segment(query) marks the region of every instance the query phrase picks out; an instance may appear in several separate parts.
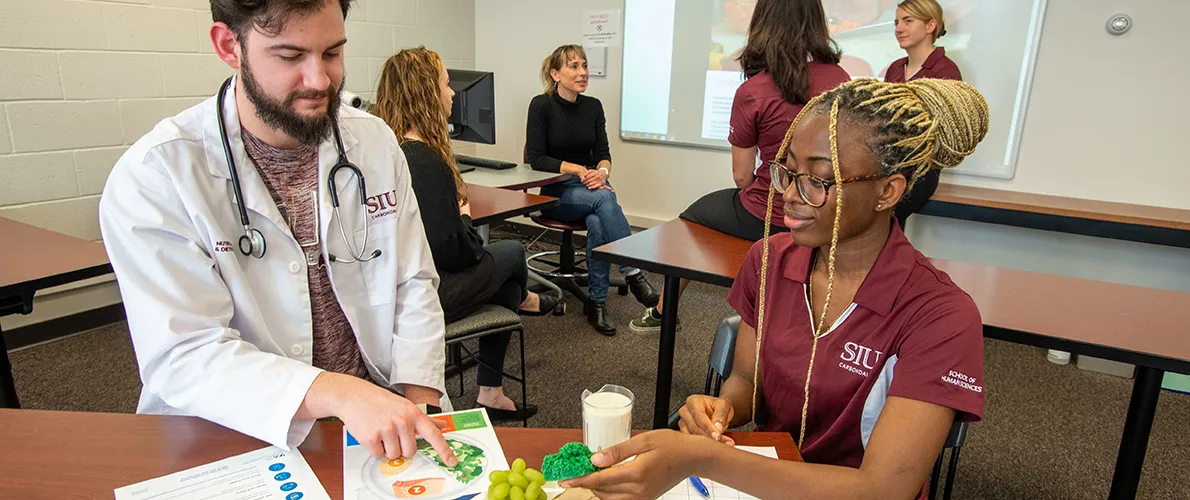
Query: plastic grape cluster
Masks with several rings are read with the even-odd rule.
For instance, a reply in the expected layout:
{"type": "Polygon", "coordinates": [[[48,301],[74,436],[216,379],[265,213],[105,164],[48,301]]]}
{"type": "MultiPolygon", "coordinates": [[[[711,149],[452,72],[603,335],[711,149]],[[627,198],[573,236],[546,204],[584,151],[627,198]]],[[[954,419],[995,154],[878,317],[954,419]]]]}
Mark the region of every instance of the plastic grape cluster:
{"type": "Polygon", "coordinates": [[[512,462],[510,471],[492,471],[489,476],[491,484],[488,490],[488,500],[544,500],[546,496],[541,489],[546,481],[542,473],[536,470],[527,468],[524,459],[518,458],[512,462]]]}

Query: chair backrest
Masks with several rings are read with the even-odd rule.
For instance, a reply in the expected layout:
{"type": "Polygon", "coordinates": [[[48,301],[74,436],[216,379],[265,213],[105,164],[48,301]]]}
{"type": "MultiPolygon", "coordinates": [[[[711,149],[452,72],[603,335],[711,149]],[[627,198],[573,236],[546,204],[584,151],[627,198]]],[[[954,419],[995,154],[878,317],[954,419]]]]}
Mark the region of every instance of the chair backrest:
{"type": "Polygon", "coordinates": [[[951,428],[948,436],[944,444],[944,448],[962,447],[964,444],[967,436],[968,426],[968,422],[961,422],[956,419],[951,428]]]}
{"type": "Polygon", "coordinates": [[[959,456],[966,439],[969,424],[956,419],[953,423],[943,448],[936,460],[930,476],[928,499],[936,500],[939,483],[943,485],[943,500],[950,500],[956,476],[959,456]],[[949,448],[950,452],[950,462],[945,482],[941,481],[941,472],[943,459],[949,448]]]}
{"type": "Polygon", "coordinates": [[[734,315],[721,321],[716,331],[708,360],[708,366],[707,383],[705,389],[706,393],[713,396],[718,396],[721,383],[731,374],[733,367],[735,344],[741,319],[739,315],[734,315]]]}

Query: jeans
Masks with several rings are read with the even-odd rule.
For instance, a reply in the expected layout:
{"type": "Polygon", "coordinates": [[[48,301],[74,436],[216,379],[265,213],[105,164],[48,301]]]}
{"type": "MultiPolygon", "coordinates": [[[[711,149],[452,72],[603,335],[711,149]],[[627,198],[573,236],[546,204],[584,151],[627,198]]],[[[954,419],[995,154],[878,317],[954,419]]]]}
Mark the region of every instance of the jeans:
{"type": "MultiPolygon", "coordinates": [[[[541,212],[547,217],[562,221],[571,221],[584,220],[587,227],[586,265],[588,273],[588,295],[593,302],[606,302],[610,281],[611,264],[607,262],[593,259],[591,253],[592,249],[631,235],[631,229],[613,191],[606,189],[589,190],[574,176],[566,181],[541,187],[541,194],[559,198],[559,205],[541,212]]],[[[639,271],[634,268],[620,265],[621,274],[628,275],[639,271]]],[[[610,181],[606,186],[611,187],[610,181]]]]}
{"type": "MultiPolygon", "coordinates": [[[[497,293],[488,299],[487,303],[503,307],[517,313],[521,304],[527,296],[527,268],[525,260],[525,249],[519,241],[505,240],[484,246],[495,262],[498,278],[502,283],[497,293]]],[[[479,339],[479,359],[484,362],[477,367],[477,385],[485,387],[500,387],[502,383],[502,374],[506,353],[511,337],[511,332],[486,336],[479,339]]]]}

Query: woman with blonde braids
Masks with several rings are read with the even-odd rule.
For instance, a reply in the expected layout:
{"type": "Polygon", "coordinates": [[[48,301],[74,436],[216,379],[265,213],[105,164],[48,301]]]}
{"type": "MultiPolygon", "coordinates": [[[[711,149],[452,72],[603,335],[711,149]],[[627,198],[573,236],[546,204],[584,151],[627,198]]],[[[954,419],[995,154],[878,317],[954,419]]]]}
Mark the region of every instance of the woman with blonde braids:
{"type": "MultiPolygon", "coordinates": [[[[466,187],[457,168],[448,135],[447,123],[454,93],[449,86],[449,77],[439,54],[424,47],[401,50],[387,60],[381,74],[373,112],[392,128],[407,159],[413,187],[433,259],[440,278],[437,290],[446,321],[455,321],[469,315],[485,304],[495,304],[525,315],[541,315],[553,309],[558,299],[557,295],[539,295],[528,290],[524,247],[518,241],[499,241],[486,246],[472,225],[466,187]]],[[[478,404],[487,408],[490,416],[497,421],[528,419],[536,413],[536,406],[519,407],[502,391],[502,371],[510,334],[485,336],[479,340],[478,404]]]]}
{"type": "Polygon", "coordinates": [[[974,301],[912,246],[891,216],[898,199],[926,172],[956,166],[983,139],[988,127],[987,104],[977,90],[961,82],[928,79],[896,84],[865,79],[849,82],[812,100],[795,119],[773,164],[769,204],[779,195],[789,232],[763,238],[750,251],[727,299],[743,317],[736,345],[734,368],[719,397],[691,396],[680,412],[682,433],[663,431],[647,433],[597,454],[592,462],[605,468],[634,455],[636,460],[571,482],[595,490],[601,499],[656,498],[690,474],[706,477],[760,498],[805,499],[862,498],[924,499],[927,477],[954,420],[980,420],[983,406],[982,325],[974,301]],[[759,412],[758,430],[790,432],[806,463],[783,462],[736,450],[722,431],[750,423],[759,412]]]}

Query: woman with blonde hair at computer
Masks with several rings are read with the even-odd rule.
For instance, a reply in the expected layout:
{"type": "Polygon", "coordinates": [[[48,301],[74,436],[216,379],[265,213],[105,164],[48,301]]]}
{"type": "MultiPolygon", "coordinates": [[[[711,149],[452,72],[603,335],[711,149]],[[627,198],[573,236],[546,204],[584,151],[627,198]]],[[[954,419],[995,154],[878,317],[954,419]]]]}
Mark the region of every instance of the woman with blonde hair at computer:
{"type": "MultiPolygon", "coordinates": [[[[946,25],[942,8],[936,0],[906,0],[899,3],[896,9],[895,35],[900,47],[906,51],[907,57],[894,61],[886,71],[885,81],[897,83],[924,78],[946,79],[962,81],[961,72],[956,64],[945,55],[945,48],[935,46],[938,39],[946,34],[946,25]]],[[[908,217],[919,210],[936,190],[940,179],[940,172],[936,170],[927,173],[896,207],[895,216],[903,230],[908,217]]]]}
{"type": "MultiPolygon", "coordinates": [[[[474,313],[482,304],[495,304],[525,315],[541,315],[553,309],[559,298],[555,295],[537,294],[528,290],[524,247],[518,241],[501,241],[485,245],[472,224],[467,190],[457,167],[450,143],[447,123],[454,93],[449,86],[449,76],[439,54],[424,47],[401,50],[387,60],[380,77],[373,113],[384,120],[394,131],[408,162],[412,183],[435,265],[440,277],[438,293],[447,323],[474,313]]],[[[487,408],[493,420],[524,420],[538,412],[534,405],[519,409],[502,391],[502,371],[510,334],[485,336],[479,340],[477,379],[479,387],[478,404],[487,408]]]]}
{"type": "MultiPolygon", "coordinates": [[[[606,313],[606,300],[610,283],[610,263],[592,258],[591,250],[599,246],[629,236],[631,229],[609,181],[613,168],[606,130],[606,120],[601,101],[583,94],[587,89],[589,74],[585,52],[579,45],[564,45],[554,50],[543,62],[541,72],[545,92],[533,98],[528,109],[525,153],[527,162],[536,170],[572,174],[566,181],[544,186],[541,194],[559,198],[559,205],[543,211],[543,216],[562,221],[585,221],[587,229],[588,300],[584,311],[590,324],[602,335],[614,335],[617,329],[606,313]]],[[[639,269],[621,266],[620,270],[635,298],[648,307],[656,305],[659,295],[639,269]]]]}

